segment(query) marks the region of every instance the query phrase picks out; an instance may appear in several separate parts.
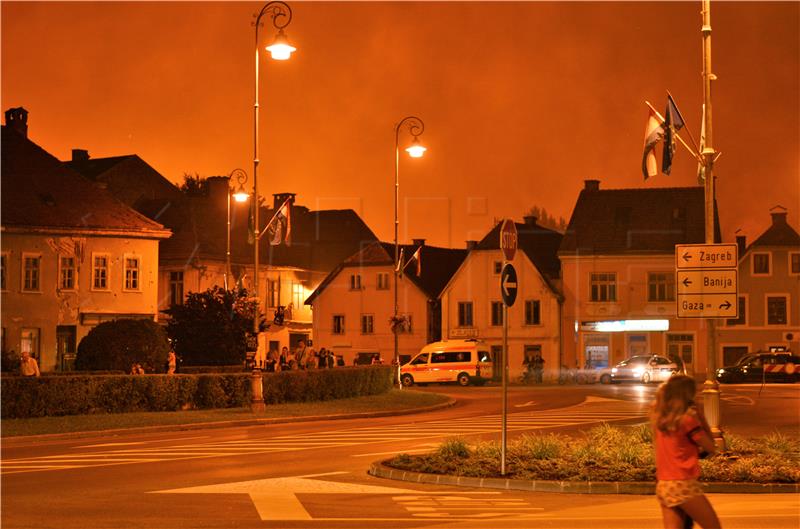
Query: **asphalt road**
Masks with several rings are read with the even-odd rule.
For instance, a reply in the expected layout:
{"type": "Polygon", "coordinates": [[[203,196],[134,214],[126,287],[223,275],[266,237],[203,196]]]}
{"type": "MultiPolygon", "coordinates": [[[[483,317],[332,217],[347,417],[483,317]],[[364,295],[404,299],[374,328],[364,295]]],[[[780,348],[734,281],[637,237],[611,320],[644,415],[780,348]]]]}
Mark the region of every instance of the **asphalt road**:
{"type": "MultiPolygon", "coordinates": [[[[9,440],[2,445],[2,528],[252,528],[398,528],[427,527],[485,528],[628,528],[660,527],[660,514],[653,496],[576,495],[495,491],[414,484],[373,478],[365,473],[370,462],[401,452],[426,452],[447,436],[459,435],[486,439],[499,437],[500,394],[497,387],[463,388],[434,386],[424,390],[450,393],[460,401],[455,407],[423,414],[369,419],[328,421],[179,432],[29,442],[9,440]]],[[[655,388],[637,385],[609,386],[594,385],[570,387],[512,387],[509,400],[509,436],[532,431],[577,431],[605,421],[623,424],[643,422],[655,388]]],[[[745,436],[777,430],[796,436],[800,430],[800,385],[769,385],[764,387],[723,385],[722,414],[725,429],[745,436]]],[[[712,495],[712,500],[726,528],[800,528],[800,500],[797,495],[752,495],[712,495]]]]}

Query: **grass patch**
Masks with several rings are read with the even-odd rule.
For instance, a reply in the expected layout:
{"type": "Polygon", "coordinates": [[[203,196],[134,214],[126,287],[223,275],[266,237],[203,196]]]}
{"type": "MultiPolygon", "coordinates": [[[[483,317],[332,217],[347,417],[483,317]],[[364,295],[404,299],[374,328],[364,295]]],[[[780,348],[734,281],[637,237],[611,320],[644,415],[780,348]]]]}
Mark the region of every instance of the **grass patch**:
{"type": "MultiPolygon", "coordinates": [[[[515,479],[573,481],[655,481],[655,464],[652,434],[648,425],[620,428],[604,424],[577,436],[570,436],[552,433],[523,435],[507,443],[506,476],[515,479]]],[[[800,483],[800,440],[777,433],[754,439],[746,439],[735,436],[726,436],[727,452],[701,461],[701,481],[766,483],[800,483]]],[[[390,466],[403,470],[429,473],[476,477],[500,477],[500,447],[497,441],[470,443],[461,438],[446,439],[433,453],[413,456],[401,454],[386,463],[390,466]]]]}
{"type": "Polygon", "coordinates": [[[438,394],[408,390],[392,390],[386,393],[377,395],[325,401],[267,405],[265,414],[253,414],[249,408],[219,409],[165,412],[140,412],[109,414],[80,415],[23,419],[4,419],[0,425],[0,434],[5,437],[117,429],[150,426],[192,424],[222,421],[231,421],[270,418],[298,417],[361,412],[392,411],[428,406],[445,402],[448,398],[438,394]]]}

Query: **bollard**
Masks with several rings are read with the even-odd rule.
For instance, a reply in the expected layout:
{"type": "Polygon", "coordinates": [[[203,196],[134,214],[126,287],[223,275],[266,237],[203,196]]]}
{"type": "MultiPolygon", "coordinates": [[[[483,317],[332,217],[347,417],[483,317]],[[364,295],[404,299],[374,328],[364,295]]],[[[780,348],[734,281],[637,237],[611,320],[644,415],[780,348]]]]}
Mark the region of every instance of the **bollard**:
{"type": "Polygon", "coordinates": [[[261,413],[265,411],[265,405],[263,395],[263,388],[262,373],[260,369],[253,369],[251,376],[251,391],[252,395],[251,404],[251,411],[255,413],[261,413]]]}

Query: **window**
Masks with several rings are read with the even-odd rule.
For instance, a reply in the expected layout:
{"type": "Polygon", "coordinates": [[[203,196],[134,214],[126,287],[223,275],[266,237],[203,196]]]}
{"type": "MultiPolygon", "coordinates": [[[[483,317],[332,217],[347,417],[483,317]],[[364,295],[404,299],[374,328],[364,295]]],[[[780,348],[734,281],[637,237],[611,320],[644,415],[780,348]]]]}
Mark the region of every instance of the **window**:
{"type": "Polygon", "coordinates": [[[800,252],[789,252],[789,270],[791,275],[800,275],[800,252]]]}
{"type": "Polygon", "coordinates": [[[36,292],[40,291],[41,256],[27,255],[23,255],[23,291],[36,292]]]}
{"type": "Polygon", "coordinates": [[[502,272],[502,262],[500,261],[494,261],[493,264],[493,271],[494,275],[500,275],[502,272]]]}
{"type": "Polygon", "coordinates": [[[473,302],[458,302],[458,327],[473,327],[473,302]]]}
{"type": "Polygon", "coordinates": [[[75,258],[70,256],[61,256],[59,259],[59,288],[62,290],[75,290],[75,270],[76,272],[75,258]]]}
{"type": "Polygon", "coordinates": [[[352,274],[350,277],[350,290],[361,290],[361,278],[360,274],[352,274]]]}
{"type": "Polygon", "coordinates": [[[648,301],[653,302],[675,301],[675,275],[671,272],[654,272],[648,274],[648,301]]]}
{"type": "Polygon", "coordinates": [[[170,301],[170,305],[182,305],[184,298],[184,273],[181,271],[171,271],[169,275],[170,301]]]}
{"type": "Polygon", "coordinates": [[[104,290],[108,289],[109,259],[107,255],[97,254],[93,254],[93,289],[98,290],[104,290]]]}
{"type": "Polygon", "coordinates": [[[299,310],[303,306],[304,302],[304,297],[305,289],[301,283],[293,283],[292,288],[292,302],[295,310],[299,310]]]}
{"type": "Polygon", "coordinates": [[[787,296],[767,296],[767,325],[787,325],[787,296]]]}
{"type": "Polygon", "coordinates": [[[38,359],[39,355],[40,329],[36,328],[22,328],[20,335],[20,353],[27,351],[29,352],[31,357],[38,359]]]}
{"type": "Polygon", "coordinates": [[[491,304],[491,326],[498,326],[503,324],[503,303],[498,301],[493,301],[491,304]]]}
{"type": "Polygon", "coordinates": [[[770,275],[770,258],[771,254],[767,253],[754,253],[752,256],[752,275],[770,275]]]}
{"type": "Polygon", "coordinates": [[[7,272],[8,258],[8,254],[2,253],[0,256],[0,290],[7,291],[7,272]]]}
{"type": "Polygon", "coordinates": [[[345,315],[333,315],[333,322],[332,333],[341,335],[345,333],[345,315]]]}
{"type": "Polygon", "coordinates": [[[361,314],[361,334],[374,334],[374,316],[370,314],[361,314]]]}
{"type": "Polygon", "coordinates": [[[540,300],[525,300],[525,325],[541,325],[541,313],[540,300]]]}
{"type": "Polygon", "coordinates": [[[747,313],[747,305],[745,296],[738,296],[738,318],[732,319],[727,320],[727,326],[742,325],[746,325],[747,321],[746,315],[747,313]]]}
{"type": "Polygon", "coordinates": [[[377,290],[389,290],[389,273],[377,273],[377,290]]]}
{"type": "Polygon", "coordinates": [[[140,289],[140,258],[136,256],[126,256],[124,258],[124,273],[125,281],[124,290],[131,290],[135,291],[140,289]]]}
{"type": "Polygon", "coordinates": [[[280,302],[280,280],[267,280],[267,302],[269,308],[275,308],[279,306],[280,302]]]}
{"type": "Polygon", "coordinates": [[[616,301],[616,273],[592,273],[590,277],[591,287],[591,301],[602,302],[616,301]]]}

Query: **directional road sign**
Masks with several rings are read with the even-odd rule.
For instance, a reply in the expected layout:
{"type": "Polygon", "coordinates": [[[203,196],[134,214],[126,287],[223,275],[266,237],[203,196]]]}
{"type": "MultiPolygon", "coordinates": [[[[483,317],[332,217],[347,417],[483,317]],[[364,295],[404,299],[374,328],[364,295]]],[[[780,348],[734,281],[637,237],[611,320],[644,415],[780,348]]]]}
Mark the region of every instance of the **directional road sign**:
{"type": "Polygon", "coordinates": [[[734,318],[738,317],[737,293],[731,294],[684,294],[678,296],[678,317],[683,318],[734,318]]]}
{"type": "Polygon", "coordinates": [[[501,295],[504,303],[507,307],[511,307],[515,302],[517,296],[518,286],[517,275],[515,269],[512,264],[508,263],[502,268],[501,279],[501,295]]]}
{"type": "Polygon", "coordinates": [[[683,269],[713,269],[736,268],[738,264],[738,248],[736,244],[692,244],[688,245],[676,245],[676,268],[680,270],[683,269]]]}
{"type": "Polygon", "coordinates": [[[500,230],[500,247],[503,252],[504,257],[506,261],[513,261],[518,245],[518,233],[514,221],[510,219],[505,219],[500,230]]]}
{"type": "Polygon", "coordinates": [[[677,270],[677,291],[678,295],[685,294],[737,294],[737,279],[738,271],[734,269],[715,270],[708,269],[704,270],[677,270]]]}

